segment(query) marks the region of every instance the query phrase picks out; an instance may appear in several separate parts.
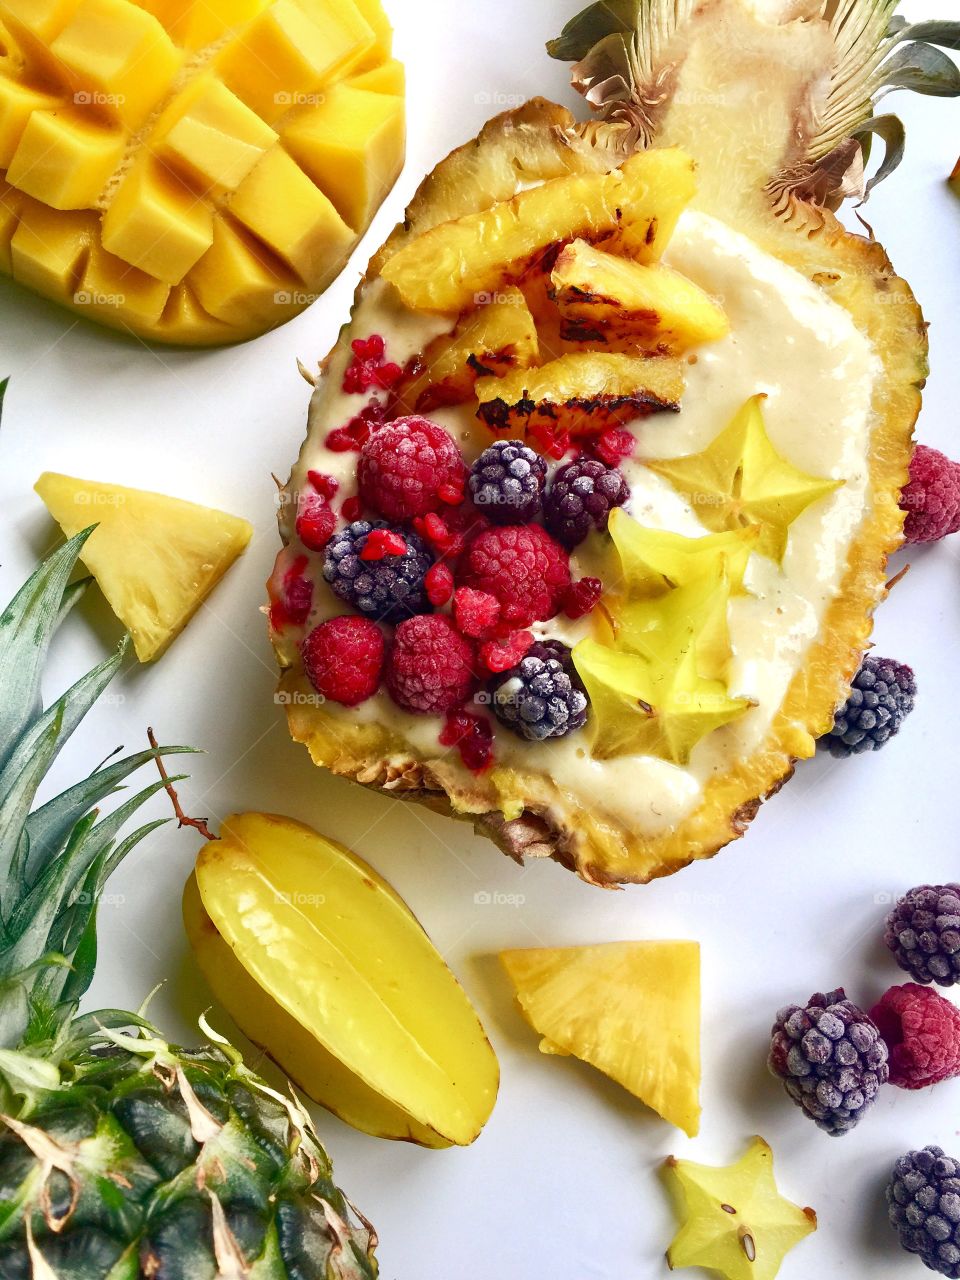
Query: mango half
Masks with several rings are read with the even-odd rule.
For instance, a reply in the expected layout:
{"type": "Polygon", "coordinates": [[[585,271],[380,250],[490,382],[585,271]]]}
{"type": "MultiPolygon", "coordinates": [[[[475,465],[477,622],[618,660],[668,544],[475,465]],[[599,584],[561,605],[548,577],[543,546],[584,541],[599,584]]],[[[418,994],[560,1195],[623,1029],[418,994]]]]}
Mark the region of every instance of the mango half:
{"type": "Polygon", "coordinates": [[[303,309],[335,278],[400,171],[405,146],[402,68],[390,56],[392,32],[378,0],[0,0],[0,268],[16,280],[91,319],[156,341],[205,346],[248,338],[275,327],[303,309]]]}
{"type": "Polygon", "coordinates": [[[352,1126],[371,1134],[437,1148],[469,1144],[478,1136],[495,1103],[500,1075],[496,1058],[468,998],[406,904],[374,870],[343,847],[290,818],[248,812],[225,820],[220,839],[206,843],[184,890],[184,921],[196,958],[213,991],[246,1035],[273,1058],[298,1088],[352,1126]]]}

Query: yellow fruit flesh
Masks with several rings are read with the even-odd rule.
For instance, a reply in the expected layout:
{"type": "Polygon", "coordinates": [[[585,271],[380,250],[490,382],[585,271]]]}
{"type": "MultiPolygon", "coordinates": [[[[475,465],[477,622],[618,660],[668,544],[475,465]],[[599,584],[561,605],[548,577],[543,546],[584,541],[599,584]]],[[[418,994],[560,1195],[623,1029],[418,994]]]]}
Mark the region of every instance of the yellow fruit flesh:
{"type": "Polygon", "coordinates": [[[396,387],[395,395],[402,412],[426,412],[438,406],[466,402],[472,397],[478,378],[505,374],[511,370],[528,368],[536,362],[539,353],[536,327],[521,290],[509,286],[489,302],[463,317],[452,334],[440,337],[427,348],[412,370],[396,387]]]}
{"type": "Polygon", "coordinates": [[[47,472],[40,476],[35,488],[67,538],[96,523],[98,527],[85,544],[83,560],[117,616],[129,631],[140,662],[156,660],[173,641],[249,542],[253,526],[238,517],[166,496],[47,472]]]}
{"type": "Polygon", "coordinates": [[[477,382],[478,415],[492,430],[512,432],[542,426],[563,430],[594,433],[652,412],[678,409],[684,383],[681,363],[669,357],[644,358],[603,352],[565,355],[536,369],[515,371],[502,378],[483,378],[477,382]]]}
{"type": "Polygon", "coordinates": [[[270,1015],[262,1026],[237,989],[214,976],[221,998],[238,1021],[316,1099],[368,1131],[435,1145],[468,1144],[476,1138],[494,1106],[499,1076],[496,1059],[468,999],[406,905],[377,874],[348,851],[298,823],[271,815],[243,814],[225,821],[220,840],[207,843],[198,856],[196,875],[203,907],[223,943],[268,1001],[260,1010],[270,1015]],[[275,1031],[290,1019],[299,1029],[292,1043],[275,1031]],[[283,1017],[274,1021],[271,1006],[279,1006],[283,1017]],[[341,1093],[349,1076],[359,1082],[341,1093]]]}
{"type": "Polygon", "coordinates": [[[700,1045],[700,963],[698,943],[684,941],[606,943],[594,946],[505,951],[500,957],[513,985],[522,1015],[544,1039],[541,1051],[574,1055],[610,1076],[667,1120],[694,1137],[699,1129],[700,1045]]]}
{"type": "Polygon", "coordinates": [[[611,173],[580,173],[554,178],[488,208],[436,226],[404,244],[384,262],[381,274],[397,288],[404,303],[418,311],[457,312],[476,304],[477,296],[519,276],[551,245],[580,237],[602,241],[644,261],[656,261],[669,239],[680,213],[694,193],[693,164],[684,152],[665,150],[635,153],[611,173]]]}
{"type": "Polygon", "coordinates": [[[578,240],[563,248],[550,274],[557,304],[571,338],[585,337],[605,343],[612,338],[636,339],[638,345],[680,353],[690,347],[720,339],[729,332],[729,323],[722,309],[701,288],[677,272],[660,263],[648,265],[617,256],[578,240]]]}
{"type": "Polygon", "coordinates": [[[11,51],[0,59],[0,167],[10,188],[32,199],[15,204],[4,198],[0,228],[0,267],[22,283],[94,319],[148,338],[179,344],[211,344],[251,337],[282,322],[309,303],[335,277],[399,172],[404,150],[403,70],[390,56],[391,32],[378,0],[126,0],[66,0],[62,3],[0,0],[0,21],[13,35],[11,51]],[[37,208],[46,212],[43,234],[25,253],[6,249],[37,208]],[[96,290],[84,279],[90,255],[98,253],[96,290]],[[83,211],[86,221],[81,242],[69,211],[83,211]],[[130,275],[131,269],[149,276],[154,287],[130,275]]]}

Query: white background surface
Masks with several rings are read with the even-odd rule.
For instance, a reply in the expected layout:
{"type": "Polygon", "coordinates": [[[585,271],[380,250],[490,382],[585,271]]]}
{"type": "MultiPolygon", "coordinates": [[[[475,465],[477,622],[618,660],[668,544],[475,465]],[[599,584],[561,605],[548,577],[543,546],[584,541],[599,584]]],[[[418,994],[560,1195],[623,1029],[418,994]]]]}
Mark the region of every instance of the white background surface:
{"type": "MultiPolygon", "coordinates": [[[[934,1141],[960,1154],[960,1081],[915,1094],[888,1088],[858,1130],[830,1140],[796,1111],[764,1067],[768,1027],[778,1006],[839,985],[866,1006],[903,976],[879,943],[886,898],[922,880],[960,879],[956,700],[960,538],[921,552],[876,621],[878,650],[916,666],[920,705],[898,740],[882,753],[845,762],[816,758],[761,813],[745,841],[669,880],[615,894],[590,889],[551,863],[518,868],[464,827],[319,774],[289,740],[273,698],[274,670],[259,604],[276,548],[271,470],[284,476],[301,442],[308,397],[295,358],[311,366],[331,346],[365,259],[400,215],[423,173],[493,113],[539,91],[573,105],[564,67],[549,61],[542,48],[576,6],[553,2],[392,0],[399,53],[408,65],[410,142],[405,172],[345,273],[323,299],[286,327],[243,347],[211,352],[153,350],[75,319],[5,282],[0,283],[0,371],[12,375],[0,440],[1,596],[5,601],[55,535],[31,486],[44,468],[155,489],[244,514],[257,528],[248,553],[157,667],[127,670],[66,750],[51,781],[65,785],[120,743],[138,749],[152,723],[162,739],[203,747],[181,796],[187,809],[216,821],[236,809],[276,810],[311,823],[363,853],[403,893],[474,998],[502,1063],[501,1100],[473,1148],[436,1153],[358,1135],[321,1111],[318,1122],[344,1188],[378,1224],[384,1280],[656,1280],[675,1224],[656,1168],[669,1152],[719,1164],[735,1159],[753,1132],[772,1142],[782,1191],[819,1211],[821,1228],[788,1257],[780,1275],[890,1279],[927,1274],[900,1249],[885,1221],[881,1187],[900,1151],[934,1141]],[[499,947],[670,937],[699,938],[703,953],[704,1112],[701,1136],[691,1143],[589,1067],[537,1054],[537,1039],[516,1014],[494,955],[499,947]],[[476,894],[505,895],[498,904],[477,905],[476,894]]],[[[932,371],[919,437],[958,455],[960,206],[943,182],[960,150],[960,106],[899,95],[892,101],[909,126],[908,160],[864,211],[902,274],[911,280],[931,322],[932,371]]],[[[169,825],[131,858],[110,885],[117,901],[101,910],[102,965],[87,1004],[135,1007],[156,982],[167,979],[150,1012],[171,1038],[196,1039],[195,1017],[211,1001],[182,936],[178,898],[198,842],[169,825]]],[[[101,601],[90,599],[58,643],[47,692],[51,696],[95,660],[120,631],[101,601]]],[[[957,16],[948,0],[904,4],[908,18],[957,16]]],[[[228,1017],[215,1010],[214,1024],[232,1034],[228,1017]]]]}

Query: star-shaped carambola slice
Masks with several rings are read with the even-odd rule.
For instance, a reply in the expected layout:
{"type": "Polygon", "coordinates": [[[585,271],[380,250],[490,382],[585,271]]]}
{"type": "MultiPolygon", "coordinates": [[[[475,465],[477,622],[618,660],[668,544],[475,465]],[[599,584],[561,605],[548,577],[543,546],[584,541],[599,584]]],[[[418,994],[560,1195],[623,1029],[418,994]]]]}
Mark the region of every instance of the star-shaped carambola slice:
{"type": "Polygon", "coordinates": [[[696,674],[705,680],[725,680],[731,655],[728,619],[728,608],[731,591],[722,556],[714,572],[706,573],[657,597],[624,604],[614,615],[616,647],[644,657],[657,668],[669,669],[681,660],[689,648],[694,648],[696,674]]]}
{"type": "Polygon", "coordinates": [[[689,500],[701,522],[713,532],[728,531],[748,525],[759,525],[760,534],[756,550],[780,563],[786,549],[789,526],[808,506],[836,490],[844,481],[814,477],[798,469],[777,452],[767,433],[761,409],[763,394],[750,398],[729,424],[703,452],[674,459],[647,461],[649,468],[670,483],[689,500]]]}
{"type": "Polygon", "coordinates": [[[761,531],[758,525],[748,525],[728,531],[691,537],[642,525],[622,508],[614,508],[610,514],[608,528],[619,559],[620,581],[613,584],[613,589],[628,598],[640,598],[660,594],[665,588],[682,586],[706,574],[718,574],[723,566],[733,590],[741,588],[749,556],[757,547],[761,531]]]}
{"type": "Polygon", "coordinates": [[[696,1266],[713,1270],[729,1280],[772,1280],[778,1273],[784,1256],[802,1239],[817,1229],[815,1210],[798,1206],[781,1196],[774,1179],[772,1150],[762,1138],[755,1136],[744,1155],[732,1165],[717,1168],[671,1157],[666,1162],[666,1173],[676,1191],[685,1219],[666,1254],[670,1269],[696,1266]]]}
{"type": "Polygon", "coordinates": [[[744,713],[751,704],[747,699],[730,697],[722,681],[705,679],[697,671],[696,646],[692,637],[685,641],[686,646],[669,665],[602,645],[591,639],[582,640],[573,651],[573,659],[592,703],[592,755],[597,759],[607,759],[622,755],[652,755],[679,765],[686,765],[696,744],[706,735],[744,713]]]}

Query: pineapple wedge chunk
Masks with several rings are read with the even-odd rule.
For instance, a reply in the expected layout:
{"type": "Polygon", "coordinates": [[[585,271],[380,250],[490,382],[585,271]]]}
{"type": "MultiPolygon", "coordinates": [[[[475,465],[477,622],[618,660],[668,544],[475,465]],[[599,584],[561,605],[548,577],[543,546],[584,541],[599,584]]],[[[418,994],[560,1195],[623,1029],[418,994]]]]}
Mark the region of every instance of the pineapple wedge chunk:
{"type": "Polygon", "coordinates": [[[495,433],[524,431],[535,434],[540,429],[592,435],[637,417],[664,410],[677,411],[684,386],[681,362],[669,357],[648,358],[602,352],[568,354],[535,369],[515,371],[502,378],[484,378],[477,381],[478,417],[495,433]]]}
{"type": "Polygon", "coordinates": [[[525,1019],[542,1037],[541,1052],[576,1056],[611,1077],[669,1122],[693,1137],[698,1133],[700,1113],[700,945],[692,941],[649,941],[506,951],[499,956],[515,989],[518,1005],[525,1019]]]}
{"type": "Polygon", "coordinates": [[[488,303],[464,315],[452,334],[441,336],[432,343],[396,387],[395,395],[402,412],[427,412],[439,406],[462,403],[471,399],[477,380],[483,376],[499,376],[513,369],[525,369],[536,363],[539,353],[537,330],[523,293],[512,285],[493,297],[488,303]]]}
{"type": "Polygon", "coordinates": [[[39,477],[35,489],[68,539],[94,523],[97,527],[84,546],[83,561],[96,580],[113,611],[130,632],[139,661],[150,662],[161,656],[247,545],[254,530],[243,518],[160,494],[46,472],[39,477]]]}
{"type": "Polygon", "coordinates": [[[406,904],[374,870],[343,847],[290,818],[248,812],[225,820],[220,839],[206,843],[184,893],[184,920],[199,963],[215,993],[247,1036],[266,1050],[303,1091],[353,1126],[374,1135],[437,1148],[469,1144],[477,1137],[494,1107],[499,1081],[498,1063],[468,998],[406,904]]]}
{"type": "Polygon", "coordinates": [[[397,288],[404,303],[417,311],[458,312],[475,305],[479,294],[498,288],[505,280],[514,279],[552,246],[581,236],[613,245],[645,262],[658,260],[671,236],[678,217],[695,192],[693,162],[685,152],[673,148],[633,153],[620,168],[601,174],[577,173],[551,179],[481,211],[440,224],[399,248],[382,266],[382,275],[397,288]]]}
{"type": "Polygon", "coordinates": [[[681,352],[698,344],[719,340],[729,332],[729,321],[722,309],[704,290],[678,272],[661,263],[645,264],[610,254],[580,239],[564,247],[557,259],[551,277],[557,306],[564,320],[563,337],[570,339],[601,341],[635,338],[638,344],[670,352],[681,352]]]}

